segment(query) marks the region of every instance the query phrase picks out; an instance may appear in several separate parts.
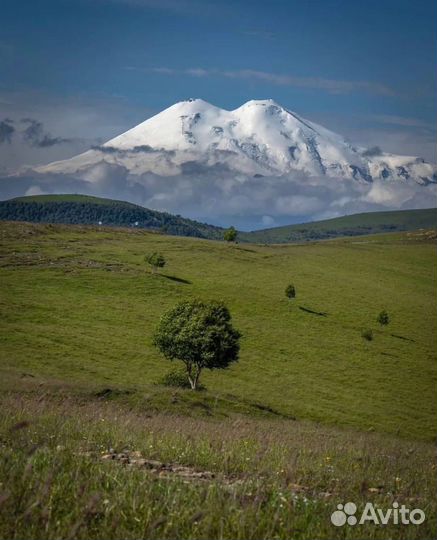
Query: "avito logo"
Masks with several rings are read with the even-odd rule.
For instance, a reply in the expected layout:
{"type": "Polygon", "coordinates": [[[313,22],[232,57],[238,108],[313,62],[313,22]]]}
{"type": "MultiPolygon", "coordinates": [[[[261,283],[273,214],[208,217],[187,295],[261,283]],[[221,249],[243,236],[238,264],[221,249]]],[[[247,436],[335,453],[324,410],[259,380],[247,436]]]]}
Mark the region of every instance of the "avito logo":
{"type": "Polygon", "coordinates": [[[376,508],[372,503],[366,503],[359,519],[356,515],[357,511],[356,503],[349,502],[347,504],[337,504],[337,510],[332,513],[331,517],[331,521],[335,526],[339,527],[347,524],[352,526],[357,524],[361,525],[369,522],[378,525],[386,525],[389,523],[406,525],[410,524],[419,525],[425,521],[425,512],[418,508],[411,510],[404,505],[399,506],[397,502],[393,503],[391,508],[384,510],[380,508],[376,508]]]}

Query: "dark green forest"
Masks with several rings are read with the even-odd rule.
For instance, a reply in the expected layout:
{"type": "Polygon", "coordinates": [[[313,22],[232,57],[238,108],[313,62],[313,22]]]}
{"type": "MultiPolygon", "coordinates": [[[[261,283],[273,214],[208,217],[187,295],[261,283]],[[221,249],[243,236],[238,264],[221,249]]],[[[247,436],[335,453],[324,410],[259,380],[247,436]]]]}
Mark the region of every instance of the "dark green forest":
{"type": "Polygon", "coordinates": [[[210,238],[222,238],[223,233],[221,228],[201,223],[171,214],[148,209],[132,204],[119,201],[107,201],[111,203],[102,203],[100,199],[88,197],[83,200],[32,200],[16,199],[0,202],[0,220],[52,223],[100,225],[119,227],[130,227],[151,229],[167,234],[191,237],[210,238]]]}

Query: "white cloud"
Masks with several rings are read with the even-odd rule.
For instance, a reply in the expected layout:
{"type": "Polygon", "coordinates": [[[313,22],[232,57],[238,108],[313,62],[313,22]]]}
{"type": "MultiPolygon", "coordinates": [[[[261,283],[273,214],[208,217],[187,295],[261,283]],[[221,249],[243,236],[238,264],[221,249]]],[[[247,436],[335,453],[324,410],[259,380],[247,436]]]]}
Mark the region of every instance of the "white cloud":
{"type": "Polygon", "coordinates": [[[368,119],[385,124],[389,124],[410,127],[418,127],[434,129],[434,124],[415,118],[384,114],[371,114],[373,115],[368,115],[368,119]]]}
{"type": "Polygon", "coordinates": [[[315,196],[299,195],[292,194],[278,198],[274,206],[278,214],[283,215],[310,215],[314,214],[325,206],[323,201],[315,196]]]}
{"type": "Polygon", "coordinates": [[[250,69],[228,70],[195,68],[175,69],[166,67],[144,68],[146,69],[129,66],[126,69],[139,71],[152,72],[167,75],[188,75],[196,77],[201,77],[212,76],[233,79],[244,79],[270,83],[274,85],[316,89],[323,90],[333,94],[348,94],[354,92],[363,92],[385,96],[392,96],[397,95],[395,91],[387,86],[377,82],[370,81],[330,79],[319,77],[301,77],[290,74],[279,74],[257,70],[250,69]]]}
{"type": "Polygon", "coordinates": [[[222,168],[199,168],[197,172],[169,177],[162,177],[150,173],[139,176],[129,175],[124,167],[100,163],[82,173],[80,179],[64,175],[30,175],[0,179],[0,199],[26,194],[51,193],[82,193],[131,201],[146,207],[224,225],[235,222],[242,228],[267,227],[275,223],[298,222],[360,212],[396,209],[433,207],[437,202],[437,184],[422,186],[413,182],[406,183],[378,180],[371,183],[363,183],[339,178],[309,177],[302,175],[257,178],[240,175],[234,177],[222,168]]]}
{"type": "Polygon", "coordinates": [[[275,221],[273,217],[269,215],[263,215],[261,219],[262,225],[267,226],[265,227],[272,226],[275,224],[275,221]]]}
{"type": "Polygon", "coordinates": [[[43,191],[40,187],[36,185],[37,186],[32,186],[28,189],[25,191],[24,195],[27,196],[32,196],[45,194],[46,192],[43,191]]]}
{"type": "Polygon", "coordinates": [[[22,166],[32,166],[69,158],[119,134],[152,115],[155,111],[142,107],[129,105],[123,98],[112,96],[103,96],[92,98],[59,97],[43,94],[35,91],[5,92],[0,91],[0,122],[7,118],[12,120],[15,130],[10,144],[0,144],[0,169],[13,171],[22,166]],[[52,134],[52,141],[62,141],[62,144],[55,144],[48,146],[29,145],[23,137],[23,131],[27,125],[22,123],[22,118],[29,118],[42,123],[45,133],[52,134]]]}

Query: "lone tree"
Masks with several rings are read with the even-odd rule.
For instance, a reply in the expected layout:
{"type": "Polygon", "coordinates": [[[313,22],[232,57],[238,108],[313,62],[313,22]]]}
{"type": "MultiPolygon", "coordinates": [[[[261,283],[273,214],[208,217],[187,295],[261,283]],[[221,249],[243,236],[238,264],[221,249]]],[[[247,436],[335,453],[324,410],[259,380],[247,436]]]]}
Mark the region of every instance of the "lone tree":
{"type": "Polygon", "coordinates": [[[166,262],[166,261],[163,255],[157,252],[154,252],[151,254],[146,255],[144,259],[146,263],[150,265],[152,269],[152,273],[155,273],[157,268],[161,268],[165,266],[166,262]]]}
{"type": "Polygon", "coordinates": [[[223,235],[224,240],[228,242],[232,242],[236,240],[238,234],[236,229],[234,228],[236,227],[230,226],[224,233],[224,237],[223,235]]]}
{"type": "Polygon", "coordinates": [[[377,322],[382,326],[385,326],[389,324],[390,320],[389,316],[386,310],[382,310],[379,314],[377,318],[377,322]]]}
{"type": "Polygon", "coordinates": [[[293,299],[296,297],[296,290],[293,284],[289,284],[286,288],[285,291],[286,298],[293,299]]]}
{"type": "Polygon", "coordinates": [[[182,361],[185,365],[187,374],[191,389],[196,390],[202,369],[223,369],[238,360],[240,332],[232,327],[230,311],[223,303],[214,301],[208,302],[195,300],[181,302],[163,314],[157,327],[154,337],[154,343],[167,359],[182,361]]]}

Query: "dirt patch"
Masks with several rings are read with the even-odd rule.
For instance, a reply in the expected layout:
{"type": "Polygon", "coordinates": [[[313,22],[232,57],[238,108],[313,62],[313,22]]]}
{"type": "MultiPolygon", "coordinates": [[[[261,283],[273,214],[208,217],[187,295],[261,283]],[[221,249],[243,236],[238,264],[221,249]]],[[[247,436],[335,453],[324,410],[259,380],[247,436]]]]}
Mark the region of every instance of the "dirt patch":
{"type": "MultiPolygon", "coordinates": [[[[116,462],[124,466],[141,469],[148,473],[153,474],[160,478],[180,478],[188,482],[195,481],[212,481],[218,478],[224,485],[233,485],[242,483],[244,479],[234,476],[218,475],[211,471],[195,469],[196,468],[181,465],[176,463],[166,463],[156,460],[146,458],[138,451],[125,451],[121,452],[111,451],[98,457],[100,460],[105,461],[116,462]]],[[[84,453],[88,455],[92,456],[92,454],[84,453]]]]}
{"type": "MultiPolygon", "coordinates": [[[[210,482],[215,480],[219,481],[221,485],[232,489],[243,484],[248,478],[243,475],[227,475],[206,470],[199,470],[199,469],[174,463],[166,463],[156,460],[146,458],[138,451],[126,451],[121,452],[111,451],[100,456],[99,459],[103,461],[117,462],[121,465],[133,468],[138,468],[143,470],[147,473],[155,475],[158,479],[173,479],[178,478],[187,483],[196,482],[210,482]]],[[[297,483],[287,482],[287,487],[294,495],[303,497],[310,492],[310,488],[297,483]]],[[[318,494],[322,498],[330,497],[333,494],[329,492],[323,492],[318,494]]]]}

